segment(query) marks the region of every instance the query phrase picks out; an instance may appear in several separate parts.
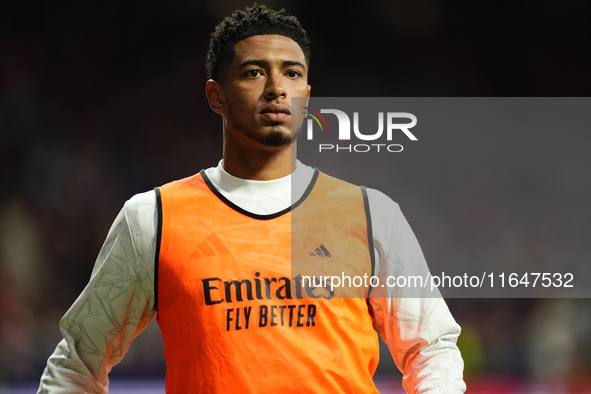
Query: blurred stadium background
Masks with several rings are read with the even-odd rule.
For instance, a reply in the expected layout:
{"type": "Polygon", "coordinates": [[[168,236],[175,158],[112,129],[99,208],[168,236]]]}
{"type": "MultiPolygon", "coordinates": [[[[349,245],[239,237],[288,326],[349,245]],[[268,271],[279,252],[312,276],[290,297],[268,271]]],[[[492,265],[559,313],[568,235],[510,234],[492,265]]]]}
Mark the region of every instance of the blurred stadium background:
{"type": "MultiPolygon", "coordinates": [[[[57,323],[85,285],[107,231],[124,201],[134,194],[216,164],[221,156],[221,126],[206,104],[204,60],[209,34],[222,15],[252,3],[241,1],[118,2],[6,0],[0,3],[0,268],[0,393],[34,392],[47,359],[61,338],[57,323]]],[[[283,7],[298,16],[312,38],[311,82],[315,96],[589,96],[591,85],[591,2],[582,0],[546,1],[341,1],[335,9],[310,0],[266,2],[272,7],[283,7]]],[[[447,254],[457,251],[456,258],[542,258],[557,261],[565,257],[590,264],[590,159],[558,148],[548,164],[546,150],[524,158],[521,168],[492,165],[471,181],[449,180],[457,189],[446,195],[445,208],[437,195],[438,173],[414,168],[399,168],[400,194],[396,196],[430,260],[436,258],[441,245],[428,220],[429,214],[453,207],[454,211],[439,216],[447,230],[447,254]],[[472,202],[484,200],[496,206],[494,213],[472,202]],[[511,220],[494,221],[499,212],[511,220]],[[492,221],[494,230],[482,231],[492,221]]],[[[469,392],[492,393],[591,393],[591,299],[451,299],[447,303],[464,330],[459,345],[464,355],[469,392]]],[[[154,323],[135,342],[125,360],[112,370],[113,393],[163,392],[164,361],[159,330],[154,323]]],[[[400,392],[400,376],[386,351],[375,379],[384,392],[400,392]]],[[[589,146],[589,135],[580,146],[589,146]]]]}

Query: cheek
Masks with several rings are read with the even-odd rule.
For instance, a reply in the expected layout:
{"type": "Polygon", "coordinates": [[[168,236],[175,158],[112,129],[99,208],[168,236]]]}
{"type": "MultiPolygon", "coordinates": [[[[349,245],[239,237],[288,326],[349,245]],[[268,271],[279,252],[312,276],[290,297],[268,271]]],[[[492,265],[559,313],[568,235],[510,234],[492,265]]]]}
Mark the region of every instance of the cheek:
{"type": "Polygon", "coordinates": [[[232,102],[235,108],[240,111],[250,111],[256,107],[257,99],[257,95],[251,90],[240,90],[234,94],[232,98],[232,102]]]}
{"type": "Polygon", "coordinates": [[[308,86],[307,82],[296,82],[292,87],[292,92],[294,92],[293,96],[296,97],[305,97],[307,96],[308,86]]]}

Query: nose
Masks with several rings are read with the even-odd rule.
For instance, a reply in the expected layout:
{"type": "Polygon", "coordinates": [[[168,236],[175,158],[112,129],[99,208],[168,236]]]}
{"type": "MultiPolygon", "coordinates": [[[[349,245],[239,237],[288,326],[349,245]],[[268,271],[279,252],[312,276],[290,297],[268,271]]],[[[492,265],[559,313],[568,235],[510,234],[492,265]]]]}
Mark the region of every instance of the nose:
{"type": "Polygon", "coordinates": [[[276,74],[277,73],[273,73],[269,75],[265,89],[264,95],[268,100],[272,100],[281,97],[286,99],[287,94],[285,90],[281,85],[281,76],[276,74]]]}

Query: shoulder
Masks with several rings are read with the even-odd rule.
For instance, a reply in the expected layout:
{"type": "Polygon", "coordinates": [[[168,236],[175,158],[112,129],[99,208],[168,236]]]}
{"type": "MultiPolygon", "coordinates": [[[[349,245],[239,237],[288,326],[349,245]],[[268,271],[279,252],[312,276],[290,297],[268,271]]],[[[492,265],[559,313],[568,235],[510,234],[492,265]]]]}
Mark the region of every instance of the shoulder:
{"type": "Polygon", "coordinates": [[[171,192],[173,193],[186,191],[194,189],[198,189],[207,188],[206,184],[210,184],[210,181],[206,172],[207,171],[200,171],[193,175],[180,179],[174,180],[156,188],[156,190],[161,191],[165,191],[170,194],[171,192]]]}
{"type": "Polygon", "coordinates": [[[342,188],[353,189],[357,189],[361,186],[356,185],[344,180],[335,177],[325,173],[321,171],[317,171],[317,176],[316,183],[322,183],[325,187],[330,188],[342,188]]]}
{"type": "Polygon", "coordinates": [[[396,223],[400,220],[401,214],[399,205],[388,196],[379,190],[367,188],[367,194],[369,209],[369,214],[371,218],[373,241],[380,255],[387,255],[391,248],[392,238],[395,232],[396,223]]]}
{"type": "Polygon", "coordinates": [[[378,218],[393,221],[395,217],[400,210],[399,205],[384,193],[376,189],[359,186],[332,176],[323,172],[319,172],[319,179],[330,188],[335,188],[338,186],[345,189],[358,189],[361,187],[365,189],[365,193],[367,197],[370,213],[373,218],[378,218]]]}
{"type": "Polygon", "coordinates": [[[124,206],[120,214],[131,231],[133,236],[150,239],[154,237],[158,223],[158,215],[156,199],[156,194],[154,190],[146,191],[135,195],[125,202],[124,206]]]}
{"type": "Polygon", "coordinates": [[[369,213],[371,217],[372,225],[374,232],[374,237],[381,238],[381,242],[386,242],[386,237],[389,237],[393,227],[401,215],[400,206],[388,196],[379,190],[368,188],[366,188],[369,208],[369,213]]]}
{"type": "Polygon", "coordinates": [[[155,208],[156,202],[156,194],[154,190],[152,190],[145,192],[136,194],[126,201],[123,208],[127,211],[135,211],[155,208]]]}
{"type": "Polygon", "coordinates": [[[112,224],[97,260],[101,264],[95,264],[93,275],[102,266],[102,262],[114,261],[113,256],[117,256],[118,261],[122,264],[126,264],[133,260],[147,267],[153,263],[153,247],[156,237],[156,231],[158,223],[155,192],[151,191],[137,194],[124,203],[123,207],[112,224]]]}
{"type": "Polygon", "coordinates": [[[394,216],[400,209],[399,205],[388,196],[384,193],[378,190],[371,188],[366,188],[367,195],[370,209],[372,216],[383,216],[381,215],[390,216],[394,216]]]}

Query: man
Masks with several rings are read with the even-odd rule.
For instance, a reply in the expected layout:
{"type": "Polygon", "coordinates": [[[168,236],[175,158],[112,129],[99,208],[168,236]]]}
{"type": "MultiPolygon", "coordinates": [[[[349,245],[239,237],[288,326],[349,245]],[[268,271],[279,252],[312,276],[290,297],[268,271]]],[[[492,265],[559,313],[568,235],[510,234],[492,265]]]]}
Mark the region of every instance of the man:
{"type": "Polygon", "coordinates": [[[131,198],[119,214],[97,259],[89,284],[59,324],[64,337],[52,355],[41,380],[39,393],[108,392],[108,371],[123,358],[131,342],[156,315],[164,336],[167,365],[166,388],[169,393],[348,392],[377,392],[372,380],[378,361],[377,327],[404,376],[403,386],[410,393],[464,393],[461,357],[455,343],[460,331],[442,299],[368,298],[367,288],[351,297],[335,297],[333,292],[306,284],[293,270],[292,263],[316,258],[305,247],[324,247],[319,253],[349,266],[354,272],[384,275],[404,265],[420,266],[424,260],[415,238],[396,204],[379,192],[359,188],[327,176],[296,160],[296,127],[292,123],[291,97],[308,97],[309,41],[296,18],[257,5],[232,15],[217,26],[210,43],[206,92],[211,109],[222,117],[224,138],[223,159],[218,166],[131,198]],[[309,236],[318,234],[340,240],[339,249],[327,248],[309,236]]]}

